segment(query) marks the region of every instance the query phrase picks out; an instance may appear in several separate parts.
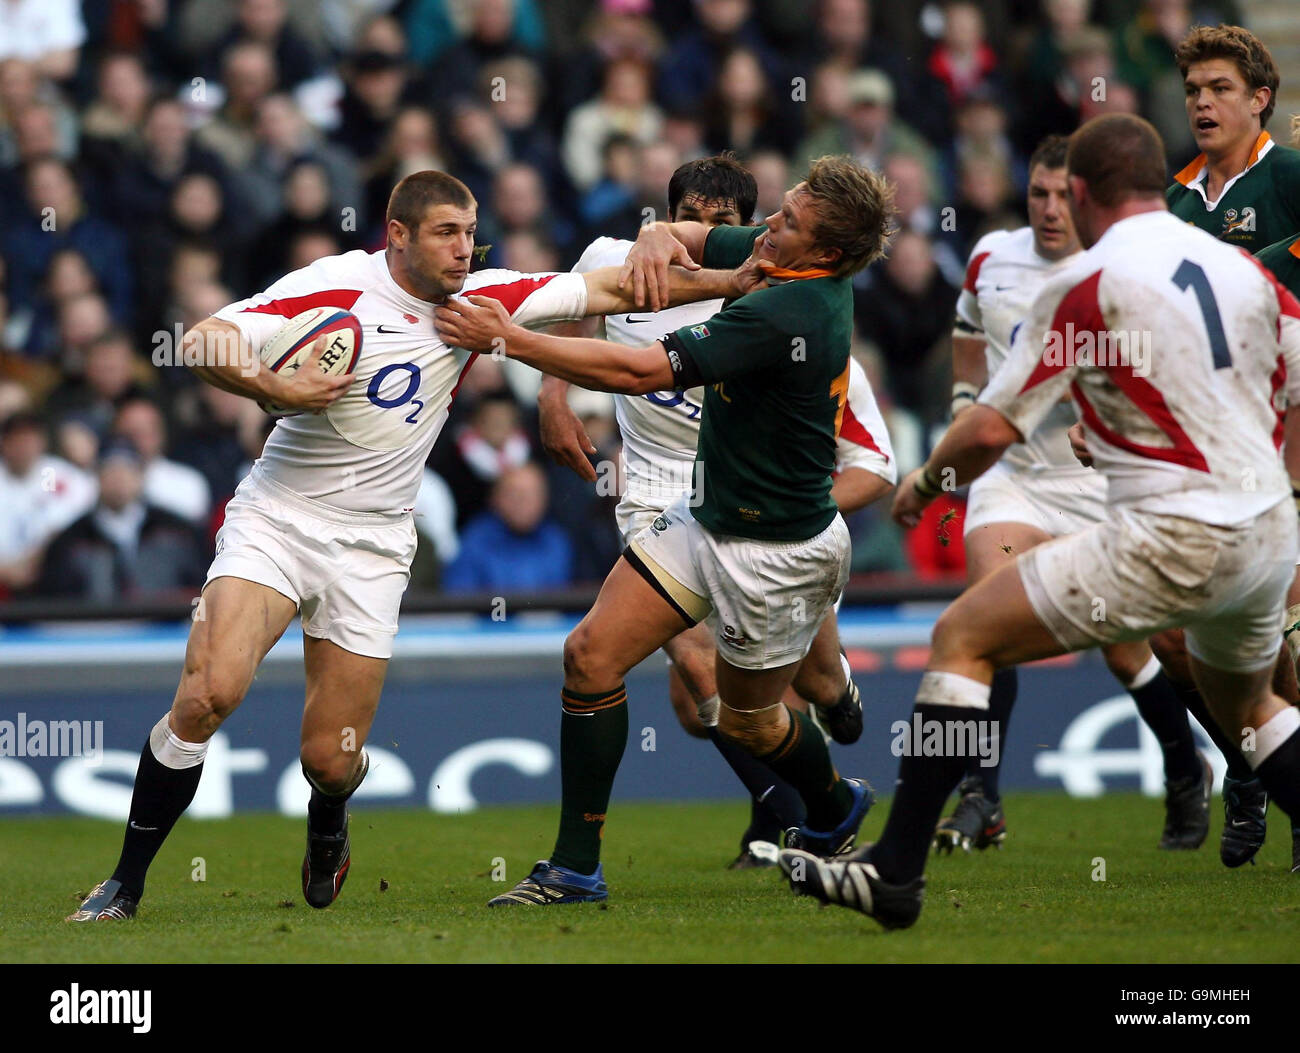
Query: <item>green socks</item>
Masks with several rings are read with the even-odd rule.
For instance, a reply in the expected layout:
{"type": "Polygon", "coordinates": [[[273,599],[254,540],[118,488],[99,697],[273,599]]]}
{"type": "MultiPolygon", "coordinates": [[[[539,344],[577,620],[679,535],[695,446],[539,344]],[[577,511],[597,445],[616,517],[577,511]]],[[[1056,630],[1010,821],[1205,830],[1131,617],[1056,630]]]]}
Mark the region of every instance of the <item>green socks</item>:
{"type": "Polygon", "coordinates": [[[835,770],[822,734],[806,714],[786,708],[791,721],[786,736],[775,750],[758,758],[799,792],[807,808],[806,826],[813,831],[830,832],[845,819],[852,807],[852,794],[835,770]]]}
{"type": "Polygon", "coordinates": [[[599,694],[584,694],[562,689],[561,765],[562,799],[559,834],[550,862],[585,875],[593,874],[598,866],[605,817],[612,786],[628,738],[628,717],[625,686],[620,683],[614,690],[599,694]]]}

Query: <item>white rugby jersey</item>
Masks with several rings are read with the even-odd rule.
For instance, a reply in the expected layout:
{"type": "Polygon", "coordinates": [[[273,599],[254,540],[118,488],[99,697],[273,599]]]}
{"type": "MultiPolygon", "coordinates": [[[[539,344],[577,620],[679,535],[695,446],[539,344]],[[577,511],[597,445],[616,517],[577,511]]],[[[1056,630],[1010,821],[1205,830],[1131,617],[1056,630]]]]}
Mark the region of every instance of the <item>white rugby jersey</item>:
{"type": "MultiPolygon", "coordinates": [[[[288,318],[311,308],[329,306],[351,311],[361,323],[363,341],[353,383],[343,396],[322,413],[304,413],[279,419],[255,468],[299,495],[351,512],[402,513],[413,508],[427,458],[461,380],[477,356],[461,364],[433,327],[434,304],[417,298],[401,288],[390,275],[383,250],[372,253],[358,250],[321,259],[276,281],[264,292],[221,309],[214,317],[236,324],[257,352],[288,318]]],[[[576,274],[526,274],[495,269],[470,274],[458,296],[477,295],[498,299],[520,325],[535,326],[583,317],[587,301],[585,282],[576,274]]]]}
{"type": "Polygon", "coordinates": [[[1108,479],[1108,504],[1222,525],[1236,525],[1260,514],[1291,495],[1280,455],[1283,410],[1300,394],[1300,303],[1250,256],[1161,210],[1130,217],[1112,225],[1092,249],[1076,256],[1044,285],[1009,359],[979,399],[1001,413],[1024,434],[1030,434],[1069,389],[1080,412],[1095,465],[1108,479]]]}
{"type": "MultiPolygon", "coordinates": [[[[956,310],[959,323],[954,335],[984,339],[987,373],[990,383],[1007,359],[1012,345],[1029,314],[1030,307],[1048,279],[1074,257],[1051,261],[1036,253],[1031,226],[1011,231],[994,231],[981,238],[973,247],[956,310]]],[[[1068,403],[1053,408],[1026,441],[1008,448],[1001,461],[1012,469],[1031,473],[1050,471],[1055,475],[1065,472],[1082,477],[1091,470],[1084,468],[1072,454],[1067,433],[1078,417],[1068,403]]]]}
{"type": "MultiPolygon", "coordinates": [[[[669,502],[691,489],[704,391],[702,386],[680,391],[667,391],[638,395],[616,395],[616,416],[623,440],[627,494],[643,502],[669,502]]],[[[848,399],[837,443],[837,473],[851,467],[864,468],[894,484],[898,477],[888,433],[863,367],[852,358],[848,399]]],[[[659,311],[605,316],[606,337],[611,341],[631,347],[646,347],[680,328],[705,322],[723,308],[722,298],[681,305],[659,311]]],[[[601,236],[589,245],[573,268],[575,274],[623,264],[634,242],[601,236]]]]}

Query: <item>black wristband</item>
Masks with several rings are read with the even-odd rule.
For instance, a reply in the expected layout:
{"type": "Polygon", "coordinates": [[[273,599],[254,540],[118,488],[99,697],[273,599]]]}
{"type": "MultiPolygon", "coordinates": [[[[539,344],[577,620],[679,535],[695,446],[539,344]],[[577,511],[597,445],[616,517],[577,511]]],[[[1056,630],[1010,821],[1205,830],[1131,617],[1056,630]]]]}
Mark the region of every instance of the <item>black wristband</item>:
{"type": "Polygon", "coordinates": [[[939,496],[943,489],[942,485],[939,480],[935,478],[927,463],[922,469],[915,482],[914,486],[918,495],[928,500],[939,496]]]}

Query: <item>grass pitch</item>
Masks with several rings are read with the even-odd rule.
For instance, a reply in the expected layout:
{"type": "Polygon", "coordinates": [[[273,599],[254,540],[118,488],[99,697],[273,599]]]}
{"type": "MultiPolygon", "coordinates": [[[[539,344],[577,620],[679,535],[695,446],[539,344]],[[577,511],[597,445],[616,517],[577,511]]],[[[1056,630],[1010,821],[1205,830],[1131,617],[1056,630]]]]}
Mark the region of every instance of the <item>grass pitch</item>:
{"type": "MultiPolygon", "coordinates": [[[[890,934],[853,912],[793,897],[776,871],[724,871],[746,816],[744,803],[693,805],[614,803],[605,844],[608,904],[488,911],[483,903],[508,885],[492,878],[503,864],[509,885],[552,847],[557,808],[489,808],[461,818],[414,811],[360,811],[353,814],[353,865],[341,899],[325,912],[306,907],[297,881],[304,841],[303,821],[259,814],[222,821],[182,821],[155,862],[139,918],[127,925],[67,925],[60,920],[77,906],[77,897],[109,873],[120,847],[120,824],[80,818],[0,820],[0,962],[41,962],[1292,962],[1300,960],[1300,875],[1290,875],[1290,832],[1282,812],[1270,810],[1269,837],[1256,866],[1230,872],[1218,863],[1219,805],[1207,844],[1195,853],[1158,852],[1161,802],[1123,793],[1087,802],[1057,795],[1008,794],[1009,839],[1004,850],[931,860],[923,916],[913,929],[890,934]],[[206,881],[191,880],[202,859],[206,881]]],[[[877,837],[887,813],[882,801],[864,824],[863,840],[877,837]]]]}

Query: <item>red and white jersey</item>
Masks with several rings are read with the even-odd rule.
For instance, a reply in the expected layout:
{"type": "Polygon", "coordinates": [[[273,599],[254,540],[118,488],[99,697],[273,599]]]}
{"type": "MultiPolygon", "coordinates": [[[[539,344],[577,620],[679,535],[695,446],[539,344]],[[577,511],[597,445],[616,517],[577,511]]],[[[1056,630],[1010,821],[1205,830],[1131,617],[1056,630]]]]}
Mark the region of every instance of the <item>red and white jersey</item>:
{"type": "MultiPolygon", "coordinates": [[[[616,396],[616,415],[623,441],[627,494],[650,503],[671,499],[691,487],[703,404],[703,386],[685,390],[616,396]]],[[[894,484],[898,477],[888,433],[864,370],[852,359],[848,399],[837,444],[836,473],[851,467],[864,468],[894,484]]],[[[723,308],[723,300],[716,299],[680,305],[657,312],[644,311],[604,317],[605,329],[608,340],[631,347],[644,347],[685,326],[703,323],[723,308]]],[[[604,267],[622,266],[634,242],[601,236],[589,245],[572,270],[582,273],[604,267]]]]}
{"type": "MultiPolygon", "coordinates": [[[[953,336],[984,339],[988,378],[991,382],[1006,361],[1012,345],[1029,315],[1029,310],[1048,279],[1063,268],[1073,256],[1053,262],[1036,253],[1032,229],[1027,226],[1013,231],[994,231],[981,238],[973,248],[956,309],[958,322],[953,336]]],[[[1078,418],[1068,402],[1053,408],[1025,442],[1010,447],[1001,460],[1014,471],[1067,473],[1083,476],[1087,471],[1071,453],[1067,432],[1078,418]]]]}
{"type": "Polygon", "coordinates": [[[1109,505],[1227,526],[1248,521],[1290,496],[1290,487],[1279,454],[1284,406],[1300,394],[1300,303],[1250,256],[1161,210],[1132,216],[1112,225],[1094,246],[1048,280],[1008,361],[979,399],[1030,435],[1068,389],[1079,409],[1095,465],[1107,477],[1109,505]]]}
{"type": "Polygon", "coordinates": [[[850,374],[847,400],[837,441],[835,474],[839,474],[850,468],[862,468],[879,476],[892,484],[897,483],[897,469],[888,432],[869,381],[863,368],[851,355],[849,361],[850,374]]]}
{"type": "MultiPolygon", "coordinates": [[[[442,426],[459,383],[476,356],[463,364],[438,335],[433,325],[434,304],[414,297],[393,281],[383,250],[371,253],[359,250],[321,259],[280,279],[264,292],[221,309],[214,317],[234,323],[257,351],[289,318],[312,307],[331,306],[351,311],[361,323],[363,342],[354,381],[345,394],[326,411],[280,418],[270,436],[256,467],[281,485],[305,497],[348,511],[386,513],[409,511],[414,505],[425,461],[442,426]]],[[[470,273],[459,296],[489,296],[502,302],[517,323],[531,327],[583,317],[587,302],[585,281],[575,274],[523,274],[502,269],[470,273]]]]}

